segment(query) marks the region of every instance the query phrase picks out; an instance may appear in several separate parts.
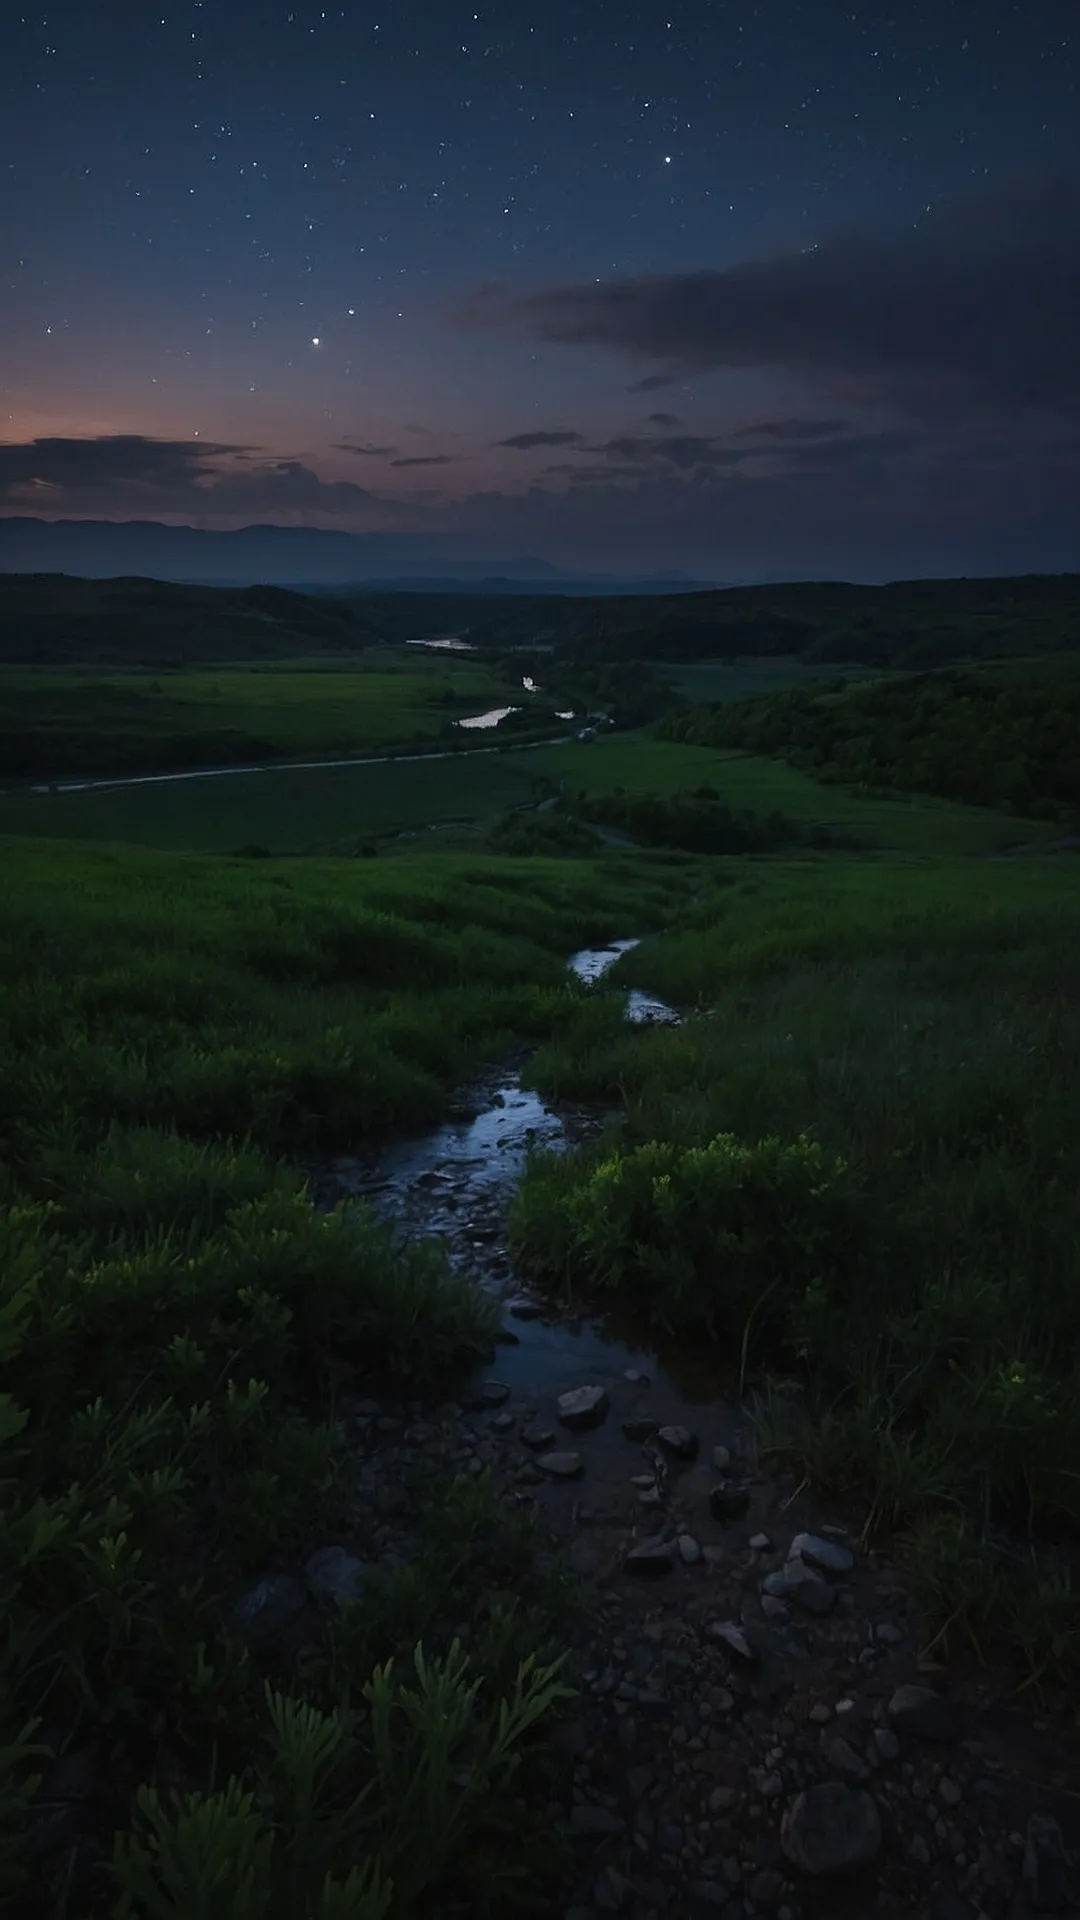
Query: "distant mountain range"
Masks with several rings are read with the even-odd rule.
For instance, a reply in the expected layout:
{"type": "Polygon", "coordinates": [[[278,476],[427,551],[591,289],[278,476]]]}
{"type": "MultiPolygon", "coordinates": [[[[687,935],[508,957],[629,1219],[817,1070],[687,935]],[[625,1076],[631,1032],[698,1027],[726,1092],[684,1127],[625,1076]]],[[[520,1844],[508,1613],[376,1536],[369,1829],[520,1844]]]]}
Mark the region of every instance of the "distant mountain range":
{"type": "Polygon", "coordinates": [[[690,580],[670,573],[648,578],[569,575],[538,558],[451,561],[421,549],[414,535],[353,534],[331,530],[254,525],[233,531],[214,531],[149,521],[49,521],[27,516],[0,517],[0,573],[64,573],[86,578],[144,577],[205,585],[279,585],[297,588],[357,588],[384,591],[452,591],[466,586],[472,592],[605,594],[682,592],[723,584],[690,580]]]}

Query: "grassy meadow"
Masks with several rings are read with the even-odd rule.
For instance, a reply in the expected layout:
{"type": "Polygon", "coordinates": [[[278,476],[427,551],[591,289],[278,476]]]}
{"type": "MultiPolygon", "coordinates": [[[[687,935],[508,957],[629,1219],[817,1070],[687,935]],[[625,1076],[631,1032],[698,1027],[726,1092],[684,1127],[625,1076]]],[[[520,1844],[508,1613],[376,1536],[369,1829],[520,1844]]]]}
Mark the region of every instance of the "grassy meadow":
{"type": "Polygon", "coordinates": [[[413,648],[364,655],[356,668],[306,661],[167,671],[75,673],[8,668],[0,673],[0,779],[87,777],[382,750],[403,745],[429,746],[450,720],[512,700],[516,692],[487,665],[413,648]]]}
{"type": "Polygon", "coordinates": [[[482,834],[505,809],[528,806],[540,792],[560,789],[669,795],[707,783],[733,808],[765,813],[778,810],[804,825],[829,825],[870,848],[911,852],[988,854],[1050,833],[1049,827],[926,796],[876,800],[821,783],[779,760],[723,749],[679,745],[640,734],[614,734],[599,740],[474,753],[380,766],[295,767],[79,793],[34,794],[21,790],[0,794],[0,829],[9,834],[76,840],[114,841],[164,849],[227,853],[255,844],[276,855],[353,853],[364,844],[434,825],[456,824],[482,834]]]}
{"type": "Polygon", "coordinates": [[[322,1541],[353,1537],[340,1420],[356,1390],[442,1399],[489,1348],[498,1312],[425,1246],[404,1248],[357,1211],[317,1212],[298,1168],[306,1157],[431,1123],[469,1070],[521,1040],[554,1035],[585,998],[565,972],[565,954],[583,942],[663,921],[690,884],[684,869],[488,860],[367,864],[238,861],[6,840],[0,848],[9,902],[0,934],[0,1315],[4,1681],[0,1734],[0,1887],[21,1914],[238,1914],[360,1920],[508,1911],[519,1870],[540,1907],[556,1855],[519,1793],[546,1804],[533,1726],[558,1698],[558,1591],[537,1578],[531,1536],[481,1481],[418,1488],[428,1519],[421,1559],[372,1583],[362,1602],[306,1652],[302,1678],[239,1630],[232,1609],[253,1582],[322,1541]],[[99,1752],[110,1753],[73,1848],[45,1840],[35,1788],[59,1756],[99,1752]],[[462,1618],[470,1623],[467,1653],[453,1637],[462,1618]]]}
{"type": "MultiPolygon", "coordinates": [[[[469,1073],[528,1044],[528,1077],[550,1097],[603,1101],[626,1115],[599,1143],[532,1163],[513,1207],[512,1241],[521,1269],[577,1304],[619,1296],[666,1337],[719,1342],[758,1415],[761,1452],[853,1504],[907,1558],[938,1650],[962,1640],[1039,1690],[1080,1682],[1080,1002],[1080,878],[1070,855],[989,856],[1060,835],[1060,824],[921,793],[882,798],[733,744],[621,731],[590,741],[322,770],[293,767],[99,791],[0,794],[0,1457],[4,1689],[0,1704],[0,1909],[33,1916],[279,1920],[447,1920],[553,1910],[562,1864],[547,1805],[559,1787],[544,1729],[563,1696],[560,1658],[572,1595],[536,1565],[540,1544],[483,1481],[424,1481],[421,1554],[324,1627],[297,1669],[239,1631],[234,1607],[256,1580],[351,1532],[343,1422],[356,1392],[442,1401],[493,1343],[496,1311],[427,1245],[402,1246],[361,1210],[313,1206],[302,1167],[436,1122],[469,1073]],[[711,805],[764,823],[754,858],[589,841],[583,821],[640,817],[650,802],[669,824],[711,805]],[[70,1845],[41,1836],[56,1761],[89,1756],[95,1780],[86,1827],[70,1845]],[[596,991],[568,979],[565,957],[581,944],[650,933],[596,991]],[[646,987],[688,1012],[681,1028],[628,1028],[617,990],[646,987]]],[[[172,743],[237,732],[292,757],[327,748],[329,727],[396,745],[506,691],[484,662],[371,647],[360,666],[9,675],[22,731],[171,766],[172,743]]]]}

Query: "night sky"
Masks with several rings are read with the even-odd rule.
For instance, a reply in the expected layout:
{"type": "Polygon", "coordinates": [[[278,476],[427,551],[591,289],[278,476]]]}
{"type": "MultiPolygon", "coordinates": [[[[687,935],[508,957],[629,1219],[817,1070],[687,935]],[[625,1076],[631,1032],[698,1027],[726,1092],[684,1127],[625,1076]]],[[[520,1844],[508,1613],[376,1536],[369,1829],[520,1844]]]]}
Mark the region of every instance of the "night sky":
{"type": "Polygon", "coordinates": [[[631,574],[673,569],[716,580],[983,573],[1080,568],[1080,11],[1075,0],[712,0],[504,0],[494,7],[417,0],[323,8],[303,0],[64,0],[32,12],[0,8],[0,512],[54,517],[151,518],[218,528],[263,521],[373,533],[372,559],[404,551],[495,560],[537,555],[560,567],[631,574]]]}

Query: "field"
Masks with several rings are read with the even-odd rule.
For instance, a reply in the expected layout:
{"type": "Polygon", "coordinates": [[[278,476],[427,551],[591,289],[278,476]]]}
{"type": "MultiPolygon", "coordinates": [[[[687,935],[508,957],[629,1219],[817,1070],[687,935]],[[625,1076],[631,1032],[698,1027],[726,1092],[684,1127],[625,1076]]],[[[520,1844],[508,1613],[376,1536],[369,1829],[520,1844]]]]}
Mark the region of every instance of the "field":
{"type": "MultiPolygon", "coordinates": [[[[323,1542],[355,1537],[344,1415],[358,1392],[443,1404],[491,1347],[496,1310],[428,1244],[401,1244],[362,1211],[313,1205],[303,1167],[433,1125],[474,1070],[529,1049],[525,1078],[550,1098],[588,1101],[624,1117],[582,1147],[530,1163],[510,1221],[518,1269],[574,1309],[617,1295],[664,1338],[723,1353],[756,1420],[762,1462],[845,1504],[905,1567],[936,1659],[965,1646],[1039,1699],[1080,1686],[1080,1005],[1080,871],[1070,855],[1038,856],[1061,825],[921,795],[875,799],[761,753],[616,731],[593,741],[320,769],[292,767],[83,792],[0,794],[0,1483],[6,1695],[0,1706],[0,1899],[37,1920],[250,1912],[253,1920],[504,1919],[531,1893],[535,1912],[565,1910],[553,1800],[566,1797],[565,1760],[549,1741],[575,1599],[486,1479],[448,1478],[436,1453],[417,1491],[418,1557],[375,1578],[354,1610],[319,1621],[301,1659],[240,1632],[236,1602],[323,1542]],[[575,793],[711,803],[832,831],[852,841],[742,858],[573,842],[575,793]],[[659,993],[690,1016],[676,1029],[629,1027],[617,993],[584,991],[565,971],[573,948],[627,933],[649,934],[612,977],[659,993]],[[102,1755],[79,1845],[43,1840],[37,1779],[68,1753],[102,1755]],[[513,808],[537,837],[569,829],[571,857],[493,855],[488,836],[513,808]]],[[[123,739],[126,701],[134,752],[228,725],[311,753],[327,727],[436,729],[454,702],[497,698],[483,664],[372,650],[363,672],[279,662],[271,670],[122,675],[60,677],[71,739],[123,739]],[[141,717],[159,699],[172,714],[158,737],[141,717]]],[[[51,675],[9,680],[42,728],[51,675]]]]}
{"type": "Polygon", "coordinates": [[[0,794],[0,824],[5,832],[220,853],[258,844],[273,853],[349,853],[376,839],[441,823],[460,823],[475,830],[486,827],[503,809],[531,804],[542,781],[565,787],[667,794],[708,783],[732,806],[760,812],[782,811],[802,823],[829,823],[875,847],[915,853],[988,853],[1049,834],[1047,826],[1007,819],[990,811],[920,797],[902,802],[868,800],[817,782],[778,761],[729,751],[678,746],[641,735],[619,735],[591,742],[481,753],[368,767],[292,768],[73,794],[0,794]]]}
{"type": "Polygon", "coordinates": [[[0,674],[0,778],[72,778],[366,751],[431,741],[450,720],[509,701],[515,691],[483,664],[420,652],[386,649],[356,670],[318,661],[165,672],[83,674],[8,670],[0,674]]]}

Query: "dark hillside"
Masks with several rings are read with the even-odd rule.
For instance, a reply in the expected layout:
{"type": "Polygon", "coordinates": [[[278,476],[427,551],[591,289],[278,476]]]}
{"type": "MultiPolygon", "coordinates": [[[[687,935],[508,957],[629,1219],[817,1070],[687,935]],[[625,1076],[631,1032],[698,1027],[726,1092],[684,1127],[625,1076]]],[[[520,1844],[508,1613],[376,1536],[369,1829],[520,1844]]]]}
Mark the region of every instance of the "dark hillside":
{"type": "Polygon", "coordinates": [[[861,787],[933,794],[949,799],[1070,823],[1080,818],[1080,653],[1054,658],[1023,660],[814,691],[798,688],[751,700],[693,709],[670,717],[661,728],[666,738],[698,746],[730,747],[781,758],[815,777],[861,787]]]}
{"type": "Polygon", "coordinates": [[[361,614],[338,600],[311,597],[276,587],[220,588],[189,586],[141,578],[88,580],[62,575],[0,575],[0,664],[147,665],[165,667],[203,663],[280,658],[316,652],[352,653],[381,637],[361,614]]]}

